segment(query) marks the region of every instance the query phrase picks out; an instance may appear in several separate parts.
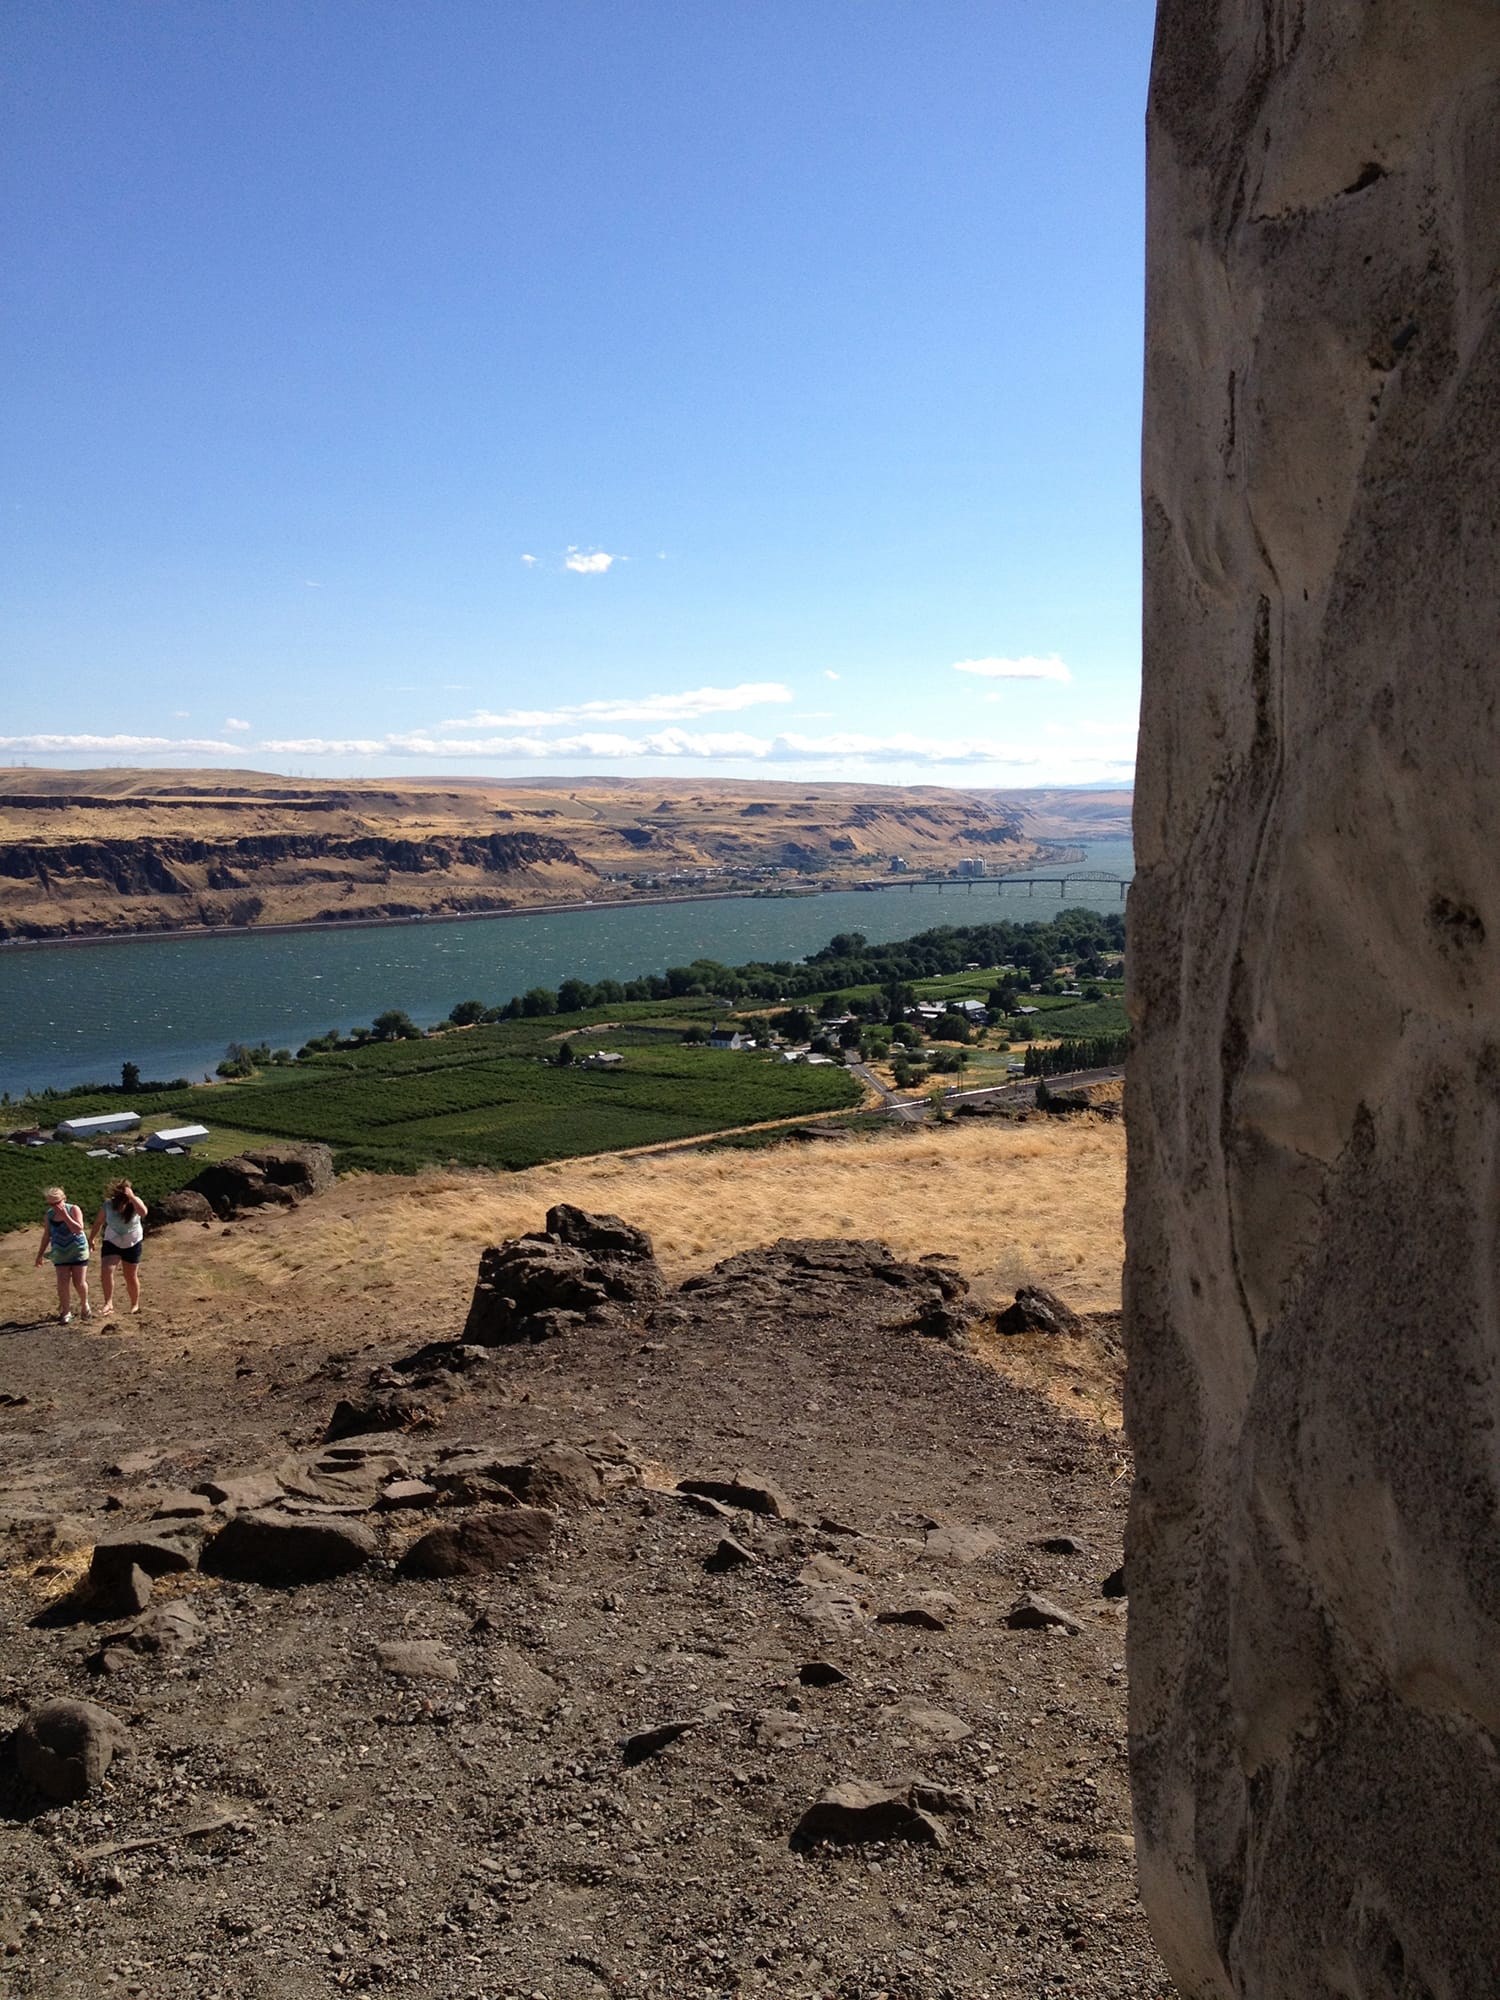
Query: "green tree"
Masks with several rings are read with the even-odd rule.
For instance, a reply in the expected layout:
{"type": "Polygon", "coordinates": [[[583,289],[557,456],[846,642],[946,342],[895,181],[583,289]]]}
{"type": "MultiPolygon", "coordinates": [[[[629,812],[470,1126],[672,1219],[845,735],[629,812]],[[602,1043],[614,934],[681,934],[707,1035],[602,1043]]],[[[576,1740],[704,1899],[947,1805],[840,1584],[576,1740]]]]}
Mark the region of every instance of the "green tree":
{"type": "Polygon", "coordinates": [[[557,1011],[564,1014],[579,1012],[595,1003],[595,991],[589,984],[577,978],[568,978],[561,983],[557,996],[557,1011]]]}
{"type": "Polygon", "coordinates": [[[573,1064],[575,1060],[575,1053],[571,1039],[563,1039],[558,1045],[554,1059],[556,1066],[565,1067],[573,1064]]]}
{"type": "Polygon", "coordinates": [[[467,1026],[477,1024],[484,1019],[487,1011],[484,1003],[477,999],[469,999],[457,1003],[450,1011],[448,1019],[455,1026],[467,1026]]]}
{"type": "Polygon", "coordinates": [[[141,1074],[138,1064],[130,1061],[122,1062],[120,1088],[123,1093],[130,1094],[135,1092],[139,1089],[141,1074]]]}
{"type": "Polygon", "coordinates": [[[392,1008],[384,1011],[375,1017],[371,1030],[373,1038],[378,1041],[420,1038],[421,1032],[406,1011],[392,1008]]]}
{"type": "Polygon", "coordinates": [[[555,991],[540,987],[532,987],[522,996],[520,1002],[520,1012],[526,1019],[555,1015],[558,1010],[558,999],[555,991]]]}
{"type": "Polygon", "coordinates": [[[683,1031],[680,1038],[683,1044],[692,1045],[703,1045],[709,1040],[709,1031],[701,1022],[692,1022],[683,1031]]]}

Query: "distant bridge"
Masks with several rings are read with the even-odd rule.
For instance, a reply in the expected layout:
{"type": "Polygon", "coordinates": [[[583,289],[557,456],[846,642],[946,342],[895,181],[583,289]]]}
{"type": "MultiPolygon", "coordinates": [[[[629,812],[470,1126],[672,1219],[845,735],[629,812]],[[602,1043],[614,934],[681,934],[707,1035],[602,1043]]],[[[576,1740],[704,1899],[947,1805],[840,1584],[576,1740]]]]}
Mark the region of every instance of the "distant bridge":
{"type": "Polygon", "coordinates": [[[1128,879],[1103,871],[1094,870],[1050,876],[1020,875],[954,877],[940,875],[896,874],[865,881],[859,887],[869,890],[914,889],[919,886],[958,890],[1026,888],[1030,897],[1037,887],[1056,887],[1064,900],[1070,887],[1076,886],[1116,885],[1122,902],[1130,885],[1128,879]]]}

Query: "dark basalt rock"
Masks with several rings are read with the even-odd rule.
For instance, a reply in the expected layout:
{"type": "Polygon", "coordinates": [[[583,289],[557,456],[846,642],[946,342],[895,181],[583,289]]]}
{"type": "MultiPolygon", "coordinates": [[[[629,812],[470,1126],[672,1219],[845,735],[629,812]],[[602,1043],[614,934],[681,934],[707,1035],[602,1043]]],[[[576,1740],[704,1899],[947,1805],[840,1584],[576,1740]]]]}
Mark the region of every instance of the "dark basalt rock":
{"type": "Polygon", "coordinates": [[[1055,1294],[1041,1287],[1023,1286],[1016,1293],[1014,1303],[997,1316],[997,1330],[1003,1334],[1041,1333],[1054,1335],[1083,1333],[1087,1330],[1083,1321],[1055,1294]]]}
{"type": "Polygon", "coordinates": [[[564,1204],[548,1211],[548,1230],[518,1238],[484,1250],[462,1342],[488,1346],[551,1339],[605,1315],[612,1304],[645,1302],[659,1297],[664,1285],[647,1235],[613,1216],[596,1216],[564,1204]]]}

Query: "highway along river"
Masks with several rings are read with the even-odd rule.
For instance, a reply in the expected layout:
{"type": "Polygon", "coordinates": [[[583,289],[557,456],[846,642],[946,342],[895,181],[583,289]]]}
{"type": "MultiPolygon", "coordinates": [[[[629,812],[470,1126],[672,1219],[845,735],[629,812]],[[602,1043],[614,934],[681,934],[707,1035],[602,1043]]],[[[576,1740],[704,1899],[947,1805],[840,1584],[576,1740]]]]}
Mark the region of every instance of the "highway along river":
{"type": "MultiPolygon", "coordinates": [[[[0,1089],[18,1097],[29,1089],[117,1079],[122,1060],[134,1060],[147,1078],[199,1077],[211,1071],[230,1041],[296,1048],[312,1034],[366,1024],[383,1008],[398,1007],[428,1026],[466,997],[497,1004],[533,986],[556,987],[564,977],[628,979],[705,956],[724,963],[801,958],[844,930],[884,943],[943,924],[1046,918],[1062,906],[1058,889],[988,882],[779,897],[736,898],[336,929],[137,939],[0,951],[0,1089]]],[[[1096,870],[1127,879],[1134,870],[1128,841],[1091,843],[1082,861],[1037,870],[1047,876],[1096,870]]],[[[1066,904],[1118,911],[1123,905],[1114,883],[1077,883],[1066,893],[1066,904]]]]}

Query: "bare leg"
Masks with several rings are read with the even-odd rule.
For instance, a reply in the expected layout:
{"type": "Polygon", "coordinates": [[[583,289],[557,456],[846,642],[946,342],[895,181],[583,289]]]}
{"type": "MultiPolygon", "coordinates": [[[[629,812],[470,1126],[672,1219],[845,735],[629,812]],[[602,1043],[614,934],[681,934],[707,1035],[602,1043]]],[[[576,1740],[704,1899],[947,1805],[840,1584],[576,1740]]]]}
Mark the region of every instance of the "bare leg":
{"type": "Polygon", "coordinates": [[[116,1259],[106,1257],[101,1260],[102,1316],[113,1313],[113,1289],[116,1259]]]}
{"type": "Polygon", "coordinates": [[[132,1314],[140,1311],[140,1282],[138,1265],[127,1262],[124,1266],[124,1274],[126,1286],[131,1302],[132,1314]]]}
{"type": "Polygon", "coordinates": [[[54,1267],[57,1286],[58,1308],[58,1315],[60,1319],[66,1316],[69,1310],[69,1297],[70,1277],[69,1268],[60,1264],[54,1267]]]}
{"type": "Polygon", "coordinates": [[[73,1283],[83,1318],[92,1317],[88,1284],[88,1268],[86,1264],[79,1264],[72,1267],[73,1283]]]}

